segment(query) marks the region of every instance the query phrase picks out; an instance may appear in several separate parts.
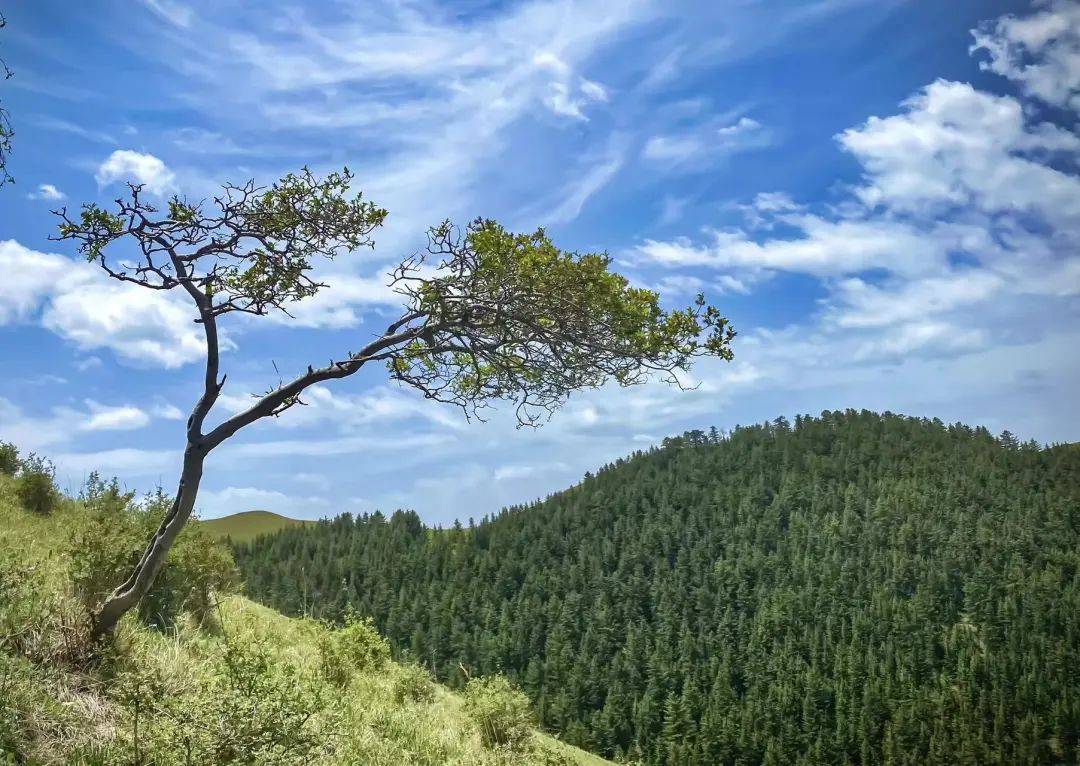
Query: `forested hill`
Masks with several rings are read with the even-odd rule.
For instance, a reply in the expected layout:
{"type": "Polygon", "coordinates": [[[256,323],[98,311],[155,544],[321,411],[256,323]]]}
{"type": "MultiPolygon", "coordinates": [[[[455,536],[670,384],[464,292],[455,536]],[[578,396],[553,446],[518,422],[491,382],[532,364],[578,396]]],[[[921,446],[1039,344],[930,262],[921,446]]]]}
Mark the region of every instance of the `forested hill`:
{"type": "Polygon", "coordinates": [[[289,613],[337,617],[352,607],[372,617],[401,653],[419,657],[453,685],[463,674],[508,673],[533,697],[544,725],[595,752],[658,764],[920,763],[951,764],[1077,763],[1080,758],[1080,454],[1075,445],[1043,449],[977,428],[850,410],[738,429],[728,436],[693,432],[605,468],[564,493],[468,527],[432,532],[412,512],[337,519],[268,536],[238,548],[237,557],[250,594],[289,613]]]}

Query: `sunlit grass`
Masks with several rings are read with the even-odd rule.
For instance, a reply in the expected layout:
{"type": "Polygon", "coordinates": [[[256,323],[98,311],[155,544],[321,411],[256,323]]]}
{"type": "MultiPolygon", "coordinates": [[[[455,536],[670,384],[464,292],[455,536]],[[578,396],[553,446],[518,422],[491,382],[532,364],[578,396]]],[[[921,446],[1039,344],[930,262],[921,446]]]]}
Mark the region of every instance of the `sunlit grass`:
{"type": "MultiPolygon", "coordinates": [[[[215,618],[208,627],[185,618],[171,631],[150,630],[131,615],[123,620],[111,645],[88,660],[77,650],[86,635],[79,604],[70,591],[66,545],[83,509],[77,501],[65,500],[51,517],[35,517],[16,506],[9,479],[0,476],[0,577],[13,584],[0,594],[22,594],[0,603],[4,631],[13,626],[18,635],[0,638],[0,751],[17,752],[22,762],[44,766],[79,763],[104,765],[181,763],[186,716],[208,728],[218,726],[227,738],[230,724],[208,697],[222,686],[222,658],[231,646],[243,656],[266,658],[266,673],[276,679],[267,688],[300,691],[299,698],[317,700],[301,731],[318,745],[302,759],[304,766],[345,765],[459,764],[480,766],[522,764],[580,764],[591,766],[607,763],[537,732],[511,747],[485,747],[476,722],[470,719],[460,697],[440,686],[414,699],[401,693],[402,682],[416,683],[416,671],[390,662],[344,674],[332,682],[326,677],[322,649],[331,628],[312,620],[293,619],[236,595],[222,595],[215,604],[215,618]],[[153,704],[166,698],[170,705],[153,704]]],[[[239,761],[227,754],[200,763],[283,764],[302,761],[265,757],[239,761]]],[[[272,709],[273,700],[255,699],[253,710],[272,709]]]]}

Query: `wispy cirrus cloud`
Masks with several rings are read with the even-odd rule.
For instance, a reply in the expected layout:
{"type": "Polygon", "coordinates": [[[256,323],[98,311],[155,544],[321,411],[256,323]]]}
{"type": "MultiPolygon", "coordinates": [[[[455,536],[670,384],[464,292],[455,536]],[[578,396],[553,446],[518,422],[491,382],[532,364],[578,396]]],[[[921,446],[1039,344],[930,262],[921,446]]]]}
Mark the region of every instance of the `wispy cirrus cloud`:
{"type": "Polygon", "coordinates": [[[680,131],[652,136],[643,146],[642,155],[645,160],[662,164],[670,168],[681,168],[692,163],[694,170],[705,170],[715,161],[733,153],[768,146],[772,140],[770,133],[759,121],[743,116],[730,124],[711,122],[680,131]]]}

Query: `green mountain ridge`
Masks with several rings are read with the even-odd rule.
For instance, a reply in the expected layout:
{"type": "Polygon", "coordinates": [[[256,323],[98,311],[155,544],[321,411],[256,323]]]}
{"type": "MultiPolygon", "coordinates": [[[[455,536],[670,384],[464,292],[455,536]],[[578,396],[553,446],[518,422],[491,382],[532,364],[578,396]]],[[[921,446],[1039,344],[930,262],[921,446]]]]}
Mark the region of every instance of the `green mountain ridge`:
{"type": "Polygon", "coordinates": [[[507,509],[473,527],[429,531],[412,512],[338,517],[236,546],[237,560],[251,596],[284,611],[336,619],[351,608],[370,616],[401,657],[419,658],[454,688],[466,674],[506,673],[531,695],[544,726],[589,751],[656,764],[1000,764],[1080,762],[1080,452],[1074,444],[1045,448],[967,425],[849,410],[737,429],[731,434],[695,431],[607,466],[578,485],[531,505],[507,509]]]}

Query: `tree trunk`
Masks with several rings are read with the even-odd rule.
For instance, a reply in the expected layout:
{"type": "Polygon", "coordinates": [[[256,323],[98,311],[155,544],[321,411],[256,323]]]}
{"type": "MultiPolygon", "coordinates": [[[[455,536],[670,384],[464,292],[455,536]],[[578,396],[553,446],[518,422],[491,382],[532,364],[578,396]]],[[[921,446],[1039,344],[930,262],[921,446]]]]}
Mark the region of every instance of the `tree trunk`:
{"type": "Polygon", "coordinates": [[[189,519],[193,509],[203,471],[203,464],[206,454],[205,449],[189,442],[184,454],[183,466],[176,496],[171,507],[148,544],[139,562],[125,582],[115,589],[103,603],[94,617],[93,632],[96,637],[112,633],[121,617],[131,609],[135,607],[152,586],[176,538],[189,519]]]}

